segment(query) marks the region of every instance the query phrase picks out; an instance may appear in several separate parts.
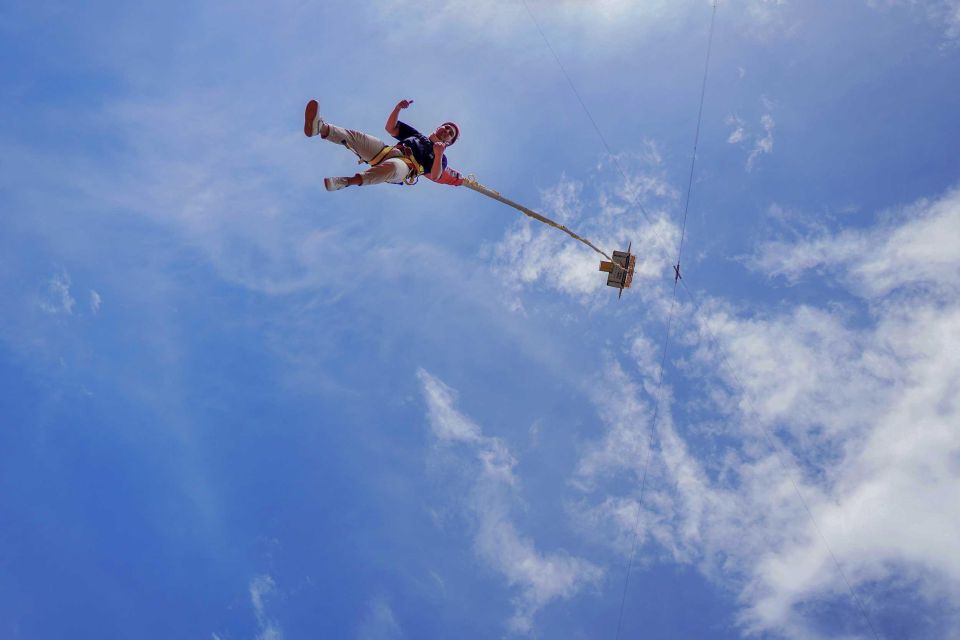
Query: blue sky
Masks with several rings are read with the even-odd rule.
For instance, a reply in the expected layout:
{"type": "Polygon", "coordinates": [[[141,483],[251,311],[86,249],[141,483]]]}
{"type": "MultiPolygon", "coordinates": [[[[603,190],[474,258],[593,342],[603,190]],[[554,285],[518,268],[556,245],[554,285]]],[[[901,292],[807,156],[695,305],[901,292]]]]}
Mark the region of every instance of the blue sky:
{"type": "Polygon", "coordinates": [[[383,2],[27,3],[0,2],[0,298],[0,635],[6,638],[199,638],[203,639],[600,638],[636,638],[956,638],[960,632],[960,154],[960,4],[956,0],[726,1],[719,4],[683,258],[686,286],[671,294],[711,10],[709,2],[527,0],[613,153],[607,151],[521,1],[383,2]],[[398,99],[416,100],[403,119],[425,131],[450,118],[462,128],[449,165],[577,230],[610,251],[632,242],[639,256],[635,285],[618,302],[588,249],[466,189],[430,184],[323,191],[322,177],[355,172],[353,155],[300,132],[303,105],[315,96],[329,121],[378,135],[398,99]],[[661,385],[659,365],[668,323],[671,337],[661,385]],[[634,542],[637,549],[619,621],[627,567],[634,542]]]}

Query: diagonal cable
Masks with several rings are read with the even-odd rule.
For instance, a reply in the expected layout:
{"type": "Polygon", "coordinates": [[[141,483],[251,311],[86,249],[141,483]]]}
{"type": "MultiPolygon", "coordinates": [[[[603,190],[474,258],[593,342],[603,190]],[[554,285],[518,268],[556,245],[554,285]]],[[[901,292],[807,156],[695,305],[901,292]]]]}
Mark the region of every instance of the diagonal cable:
{"type": "Polygon", "coordinates": [[[662,396],[661,390],[666,360],[670,343],[676,300],[677,282],[675,281],[670,309],[659,368],[658,379],[655,395],[654,411],[651,422],[647,454],[642,474],[637,516],[634,528],[634,535],[622,592],[617,624],[616,639],[620,639],[624,609],[630,576],[634,562],[639,538],[639,529],[649,465],[653,454],[653,447],[662,396]]]}
{"type": "Polygon", "coordinates": [[[680,260],[683,248],[687,218],[691,195],[701,127],[703,108],[705,97],[714,30],[717,6],[717,0],[714,0],[713,4],[706,56],[697,120],[696,130],[685,201],[683,213],[682,227],[676,264],[676,279],[680,279],[680,260]]]}
{"type": "MultiPolygon", "coordinates": [[[[591,124],[607,153],[613,161],[625,184],[629,184],[629,180],[625,171],[620,162],[619,158],[615,155],[570,76],[558,55],[529,6],[526,0],[521,0],[526,10],[540,35],[556,62],[576,98],[591,124]]],[[[641,212],[651,228],[655,228],[652,218],[640,201],[636,197],[630,204],[638,206],[641,212]]]]}

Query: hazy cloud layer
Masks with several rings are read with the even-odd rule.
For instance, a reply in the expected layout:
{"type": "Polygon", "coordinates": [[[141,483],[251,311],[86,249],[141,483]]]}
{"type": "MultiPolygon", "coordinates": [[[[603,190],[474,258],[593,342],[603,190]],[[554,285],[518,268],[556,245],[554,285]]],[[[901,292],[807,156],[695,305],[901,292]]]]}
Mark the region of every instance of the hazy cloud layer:
{"type": "Polygon", "coordinates": [[[876,8],[906,8],[924,17],[934,24],[941,26],[944,34],[948,41],[956,41],[960,36],[960,0],[866,0],[868,6],[876,8]]]}

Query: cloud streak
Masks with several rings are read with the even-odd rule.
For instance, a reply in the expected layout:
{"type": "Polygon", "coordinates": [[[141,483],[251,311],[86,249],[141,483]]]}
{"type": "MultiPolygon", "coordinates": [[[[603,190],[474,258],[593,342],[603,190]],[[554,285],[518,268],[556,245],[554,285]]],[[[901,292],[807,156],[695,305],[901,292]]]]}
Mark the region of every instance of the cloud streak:
{"type": "Polygon", "coordinates": [[[851,290],[866,298],[877,300],[902,287],[956,294],[960,287],[960,258],[956,249],[960,244],[960,190],[955,189],[934,200],[923,199],[890,216],[891,220],[866,230],[848,230],[835,234],[823,233],[815,237],[795,242],[773,241],[765,243],[748,262],[752,267],[795,282],[811,272],[840,280],[851,290]]]}
{"type": "Polygon", "coordinates": [[[69,274],[64,271],[54,275],[48,282],[46,295],[40,302],[41,309],[51,314],[59,314],[72,315],[76,300],[72,296],[70,291],[71,281],[69,274]]]}
{"type": "Polygon", "coordinates": [[[476,522],[473,544],[478,557],[503,577],[509,586],[517,591],[514,601],[514,612],[508,623],[511,630],[518,633],[531,633],[536,614],[555,600],[569,599],[601,578],[602,572],[596,565],[560,550],[550,553],[540,551],[532,539],[519,533],[510,516],[511,505],[515,502],[519,482],[514,472],[517,461],[505,443],[498,438],[484,436],[478,426],[456,408],[457,396],[455,391],[421,368],[417,373],[427,406],[427,415],[433,432],[439,443],[465,445],[479,464],[479,470],[472,479],[473,488],[466,503],[476,522]]]}
{"type": "Polygon", "coordinates": [[[762,156],[772,154],[774,147],[774,131],[776,127],[776,123],[772,115],[769,111],[772,107],[772,103],[766,99],[762,99],[763,105],[768,112],[764,113],[760,116],[758,129],[749,128],[744,120],[737,116],[732,115],[727,118],[726,123],[733,128],[727,138],[727,143],[743,147],[750,147],[745,166],[746,172],[751,172],[754,168],[758,159],[762,156]]]}
{"type": "Polygon", "coordinates": [[[372,600],[368,606],[368,609],[357,634],[358,640],[398,640],[404,637],[402,630],[390,605],[384,598],[379,597],[372,600]]]}
{"type": "Polygon", "coordinates": [[[268,616],[266,612],[266,599],[276,591],[276,583],[270,575],[259,575],[252,579],[248,587],[250,599],[256,617],[258,628],[256,640],[283,640],[282,630],[277,622],[268,616]]]}
{"type": "Polygon", "coordinates": [[[960,0],[865,0],[868,7],[877,8],[904,7],[914,10],[919,10],[927,20],[940,26],[948,43],[955,45],[960,36],[960,0]]]}

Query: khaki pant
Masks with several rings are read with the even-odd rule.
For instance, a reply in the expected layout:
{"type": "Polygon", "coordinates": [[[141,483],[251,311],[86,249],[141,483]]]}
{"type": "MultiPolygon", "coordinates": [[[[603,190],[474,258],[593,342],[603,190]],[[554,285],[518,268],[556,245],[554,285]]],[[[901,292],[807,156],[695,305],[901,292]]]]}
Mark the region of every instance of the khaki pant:
{"type": "MultiPolygon", "coordinates": [[[[338,127],[328,123],[329,133],[325,139],[336,144],[345,146],[358,155],[364,162],[368,162],[380,152],[387,145],[381,140],[373,136],[357,131],[338,127]]],[[[360,173],[362,180],[362,185],[369,185],[387,182],[394,183],[402,183],[410,171],[408,165],[400,158],[401,152],[395,149],[390,152],[379,164],[370,167],[360,173]]]]}

